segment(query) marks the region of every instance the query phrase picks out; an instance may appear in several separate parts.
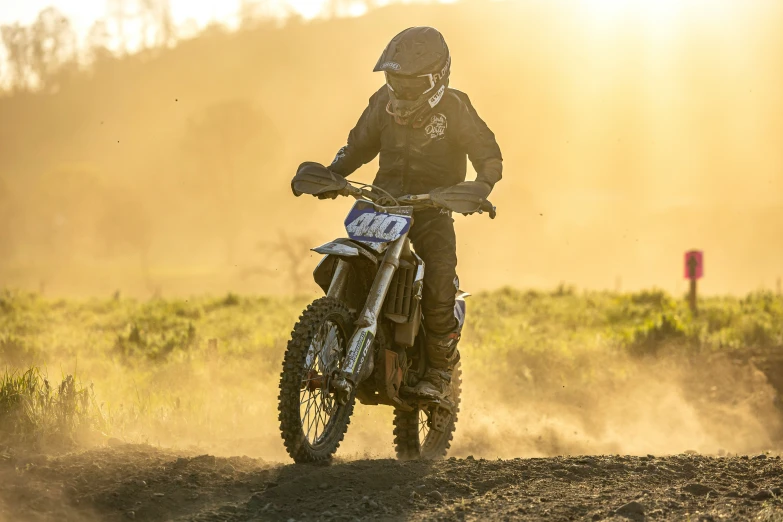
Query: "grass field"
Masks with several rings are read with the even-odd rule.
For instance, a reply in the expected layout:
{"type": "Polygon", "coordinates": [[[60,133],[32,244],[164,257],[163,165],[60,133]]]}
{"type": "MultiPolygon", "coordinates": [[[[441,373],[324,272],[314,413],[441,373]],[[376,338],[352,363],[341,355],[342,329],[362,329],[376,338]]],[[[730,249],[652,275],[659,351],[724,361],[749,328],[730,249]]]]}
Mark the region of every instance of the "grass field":
{"type": "MultiPolygon", "coordinates": [[[[783,298],[769,293],[706,299],[700,302],[700,314],[694,319],[683,301],[659,291],[624,294],[581,292],[563,286],[551,292],[521,291],[507,288],[470,297],[461,351],[465,370],[464,407],[453,449],[457,455],[524,456],[570,453],[610,453],[754,451],[772,446],[780,436],[781,421],[774,366],[783,348],[783,298]]],[[[0,296],[0,370],[5,369],[0,396],[0,443],[71,444],[100,442],[109,437],[183,447],[197,445],[218,452],[284,459],[277,428],[276,403],[280,363],[290,330],[308,299],[229,295],[175,300],[96,299],[80,301],[46,299],[27,293],[4,291],[0,296]]],[[[342,450],[343,454],[391,455],[390,409],[359,407],[342,450]]]]}

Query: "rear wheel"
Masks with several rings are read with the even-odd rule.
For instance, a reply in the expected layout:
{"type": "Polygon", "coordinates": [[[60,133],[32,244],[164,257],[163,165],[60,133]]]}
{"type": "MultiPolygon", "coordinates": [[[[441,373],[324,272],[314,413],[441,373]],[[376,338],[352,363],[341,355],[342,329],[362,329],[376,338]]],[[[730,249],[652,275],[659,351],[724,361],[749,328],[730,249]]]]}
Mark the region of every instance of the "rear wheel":
{"type": "Polygon", "coordinates": [[[341,302],[328,296],[313,302],[304,312],[295,326],[286,350],[280,382],[279,405],[279,417],[281,433],[287,452],[296,463],[321,461],[328,459],[335,453],[346,432],[354,406],[354,399],[345,405],[340,405],[331,389],[331,381],[337,370],[341,367],[347,352],[347,344],[353,331],[353,318],[347,307],[341,302]]]}
{"type": "Polygon", "coordinates": [[[459,409],[461,385],[461,370],[458,362],[452,373],[450,401],[455,405],[453,414],[446,413],[444,409],[431,406],[427,407],[418,407],[409,412],[396,410],[394,420],[394,440],[397,457],[401,460],[431,460],[445,457],[450,446],[456,426],[459,409]],[[442,430],[434,429],[437,424],[444,426],[442,430]]]}

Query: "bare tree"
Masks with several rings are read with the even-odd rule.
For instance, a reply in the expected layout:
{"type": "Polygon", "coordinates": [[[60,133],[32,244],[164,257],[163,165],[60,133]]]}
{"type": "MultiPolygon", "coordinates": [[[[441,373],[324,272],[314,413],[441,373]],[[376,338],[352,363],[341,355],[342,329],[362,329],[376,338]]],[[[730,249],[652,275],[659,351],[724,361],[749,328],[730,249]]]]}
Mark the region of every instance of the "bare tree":
{"type": "Polygon", "coordinates": [[[145,199],[139,192],[127,187],[117,186],[102,187],[101,194],[101,202],[96,211],[97,217],[94,228],[97,253],[110,258],[122,256],[137,256],[140,264],[141,274],[149,291],[154,293],[157,286],[151,276],[149,264],[149,255],[152,243],[154,227],[145,203],[145,199]]]}
{"type": "Polygon", "coordinates": [[[175,38],[175,29],[171,13],[170,0],[139,0],[139,15],[142,25],[142,46],[147,48],[152,47],[166,47],[170,45],[175,38]]]}
{"type": "Polygon", "coordinates": [[[327,0],[325,9],[328,17],[331,18],[336,18],[340,16],[344,16],[348,11],[351,5],[351,2],[347,0],[327,0]]]}
{"type": "Polygon", "coordinates": [[[14,207],[15,199],[10,190],[6,181],[0,177],[0,266],[2,266],[5,260],[11,257],[14,247],[12,222],[14,215],[14,207]]]}
{"type": "Polygon", "coordinates": [[[105,20],[97,20],[91,27],[87,35],[85,45],[85,57],[87,62],[93,63],[108,59],[111,55],[109,48],[110,37],[107,24],[105,20]]]}
{"type": "Polygon", "coordinates": [[[260,187],[261,172],[276,161],[279,139],[264,114],[246,100],[232,100],[208,107],[202,114],[190,120],[183,142],[183,151],[190,161],[184,180],[191,193],[191,201],[198,201],[203,210],[202,215],[210,221],[210,225],[218,230],[224,241],[227,263],[233,263],[244,212],[257,202],[256,198],[260,187]]]}
{"type": "Polygon", "coordinates": [[[8,67],[10,71],[10,79],[9,84],[12,90],[19,91],[28,89],[31,83],[30,64],[32,41],[31,31],[17,22],[18,23],[0,26],[0,37],[6,50],[8,67]]]}
{"type": "Polygon", "coordinates": [[[107,0],[107,17],[110,22],[108,26],[115,30],[118,42],[117,52],[122,56],[127,52],[128,44],[127,36],[125,31],[127,22],[132,18],[128,5],[129,0],[107,0]]]}
{"type": "Polygon", "coordinates": [[[36,20],[31,27],[31,46],[30,67],[41,87],[47,88],[54,87],[58,77],[65,67],[76,62],[77,47],[75,34],[68,19],[54,7],[48,7],[40,12],[36,20]]]}
{"type": "Polygon", "coordinates": [[[0,27],[0,33],[7,55],[8,67],[10,71],[10,85],[12,90],[26,90],[36,86],[42,88],[56,88],[77,66],[77,40],[69,20],[53,7],[48,7],[40,12],[34,23],[28,27],[16,23],[0,27]]]}
{"type": "Polygon", "coordinates": [[[287,278],[288,290],[295,295],[304,294],[312,283],[311,273],[313,266],[309,252],[314,240],[309,236],[302,235],[296,236],[290,236],[284,230],[280,228],[277,241],[260,241],[257,246],[264,255],[265,262],[271,259],[282,263],[284,267],[280,273],[265,266],[252,266],[242,270],[242,277],[246,278],[257,275],[270,277],[281,276],[287,278]]]}
{"type": "Polygon", "coordinates": [[[33,189],[37,209],[36,229],[30,232],[31,241],[43,248],[47,255],[56,256],[66,262],[78,252],[84,251],[90,247],[99,207],[103,202],[103,186],[97,171],[88,164],[65,164],[39,176],[33,189]]]}
{"type": "Polygon", "coordinates": [[[259,17],[259,5],[257,0],[240,0],[240,5],[238,15],[241,29],[249,29],[254,27],[259,17]]]}

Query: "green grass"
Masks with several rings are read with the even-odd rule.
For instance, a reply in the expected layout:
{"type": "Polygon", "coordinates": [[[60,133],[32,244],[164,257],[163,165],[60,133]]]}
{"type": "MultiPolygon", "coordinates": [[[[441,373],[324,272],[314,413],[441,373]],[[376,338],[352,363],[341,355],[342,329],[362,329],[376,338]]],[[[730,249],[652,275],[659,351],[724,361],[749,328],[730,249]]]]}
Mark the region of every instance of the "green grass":
{"type": "MultiPolygon", "coordinates": [[[[76,440],[84,432],[152,442],[246,440],[262,445],[280,445],[275,432],[277,383],[282,355],[292,327],[309,299],[227,295],[220,297],[140,301],[129,299],[56,300],[21,292],[0,292],[0,374],[4,372],[0,402],[0,439],[40,443],[46,440],[76,440]],[[49,372],[65,376],[56,387],[47,378],[49,372]],[[81,388],[72,375],[90,385],[81,388]],[[210,339],[216,340],[216,348],[210,348],[210,339]]],[[[514,384],[526,394],[543,394],[562,387],[623,382],[635,375],[623,361],[658,356],[663,352],[694,356],[783,347],[783,298],[759,291],[743,298],[721,297],[702,299],[698,316],[693,318],[684,301],[657,290],[636,293],[582,292],[564,286],[551,292],[525,291],[505,288],[468,298],[468,318],[461,349],[470,380],[487,379],[514,384]]]]}
{"type": "Polygon", "coordinates": [[[38,368],[34,367],[22,372],[11,370],[0,376],[0,442],[9,445],[24,445],[40,448],[59,446],[69,447],[81,442],[86,442],[97,432],[104,428],[104,420],[94,403],[94,396],[92,388],[84,388],[70,375],[65,377],[58,385],[53,386],[38,368]]]}

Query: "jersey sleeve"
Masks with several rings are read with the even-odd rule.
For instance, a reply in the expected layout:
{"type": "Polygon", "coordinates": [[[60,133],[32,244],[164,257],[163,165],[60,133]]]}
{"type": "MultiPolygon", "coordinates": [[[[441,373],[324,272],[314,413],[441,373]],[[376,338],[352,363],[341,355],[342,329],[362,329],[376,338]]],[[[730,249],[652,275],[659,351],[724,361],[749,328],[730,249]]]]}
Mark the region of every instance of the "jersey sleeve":
{"type": "Polygon", "coordinates": [[[329,168],[336,173],[346,177],[363,165],[373,160],[379,152],[381,144],[380,137],[380,127],[378,115],[379,90],[370,99],[368,105],[364,110],[354,128],[350,131],[346,145],[339,150],[329,168]]]}
{"type": "Polygon", "coordinates": [[[459,124],[459,141],[461,146],[467,154],[477,174],[476,181],[481,181],[493,186],[502,178],[503,159],[500,148],[493,133],[477,113],[466,94],[459,92],[458,96],[461,101],[459,124]]]}

